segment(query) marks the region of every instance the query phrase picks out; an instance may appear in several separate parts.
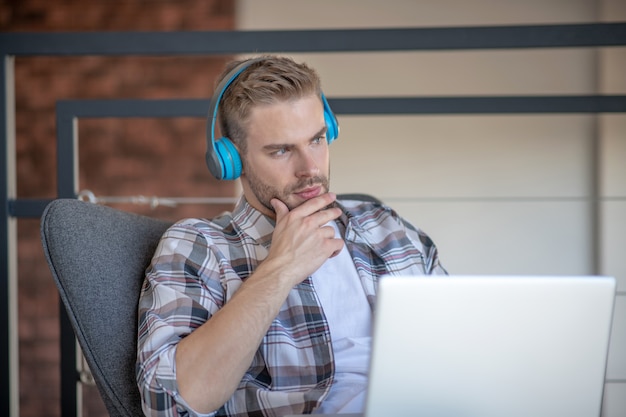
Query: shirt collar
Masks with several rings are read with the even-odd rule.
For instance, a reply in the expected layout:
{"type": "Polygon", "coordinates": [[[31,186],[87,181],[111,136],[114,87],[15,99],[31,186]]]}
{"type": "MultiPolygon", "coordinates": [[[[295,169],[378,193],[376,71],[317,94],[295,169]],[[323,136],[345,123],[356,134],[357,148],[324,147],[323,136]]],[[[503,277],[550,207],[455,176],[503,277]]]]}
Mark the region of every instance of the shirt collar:
{"type": "Polygon", "coordinates": [[[243,233],[265,247],[269,247],[275,226],[275,220],[268,217],[250,205],[245,198],[245,196],[241,196],[233,211],[233,219],[243,233]]]}

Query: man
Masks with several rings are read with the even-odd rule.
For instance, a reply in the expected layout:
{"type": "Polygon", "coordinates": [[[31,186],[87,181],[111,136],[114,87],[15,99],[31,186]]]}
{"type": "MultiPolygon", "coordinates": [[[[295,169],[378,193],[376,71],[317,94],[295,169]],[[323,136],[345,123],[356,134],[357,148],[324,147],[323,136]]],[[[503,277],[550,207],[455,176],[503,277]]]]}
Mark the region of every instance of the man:
{"type": "Polygon", "coordinates": [[[329,190],[329,144],[336,136],[337,124],[321,91],[320,79],[312,68],[283,57],[267,56],[232,65],[226,72],[212,102],[208,164],[217,178],[241,178],[243,195],[233,212],[224,214],[212,220],[185,219],[166,231],[148,269],[139,305],[139,329],[137,377],[145,414],[167,416],[182,415],[275,416],[303,413],[361,412],[367,379],[372,317],[378,278],[388,274],[445,274],[432,241],[384,205],[351,201],[339,201],[329,190]],[[218,114],[224,139],[213,139],[213,125],[218,114]],[[233,167],[225,167],[225,160],[235,160],[233,167]]]}

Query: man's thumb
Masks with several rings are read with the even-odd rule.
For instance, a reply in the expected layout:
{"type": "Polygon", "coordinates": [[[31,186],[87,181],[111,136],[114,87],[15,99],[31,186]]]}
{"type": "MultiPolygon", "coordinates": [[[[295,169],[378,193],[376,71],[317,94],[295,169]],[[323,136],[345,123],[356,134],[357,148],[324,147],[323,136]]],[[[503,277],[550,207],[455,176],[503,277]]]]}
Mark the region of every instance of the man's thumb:
{"type": "Polygon", "coordinates": [[[285,215],[289,212],[288,206],[283,203],[283,202],[276,198],[271,198],[270,203],[274,209],[274,210],[276,214],[276,220],[277,222],[285,215]]]}

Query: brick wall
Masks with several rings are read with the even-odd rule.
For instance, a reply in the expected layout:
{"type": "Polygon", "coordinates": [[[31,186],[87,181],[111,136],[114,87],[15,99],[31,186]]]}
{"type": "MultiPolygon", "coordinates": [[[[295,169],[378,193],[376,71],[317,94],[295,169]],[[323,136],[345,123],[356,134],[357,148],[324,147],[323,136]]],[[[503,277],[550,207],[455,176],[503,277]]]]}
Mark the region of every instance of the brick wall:
{"type": "MultiPolygon", "coordinates": [[[[55,102],[59,99],[102,98],[208,98],[226,57],[17,57],[16,62],[16,107],[18,198],[50,198],[56,196],[55,102]]],[[[79,124],[79,188],[91,190],[96,196],[234,196],[233,182],[219,182],[211,178],[203,162],[205,120],[190,119],[101,119],[81,120],[79,124]]],[[[234,1],[222,0],[43,0],[0,0],[0,30],[33,32],[226,30],[234,28],[234,1]]],[[[19,219],[18,226],[20,415],[25,417],[60,416],[58,296],[42,254],[38,219],[19,219]]],[[[230,206],[186,205],[153,208],[143,205],[117,205],[122,209],[172,220],[189,216],[212,216],[230,206]]],[[[102,416],[106,413],[95,388],[87,387],[85,397],[85,416],[102,416]]]]}

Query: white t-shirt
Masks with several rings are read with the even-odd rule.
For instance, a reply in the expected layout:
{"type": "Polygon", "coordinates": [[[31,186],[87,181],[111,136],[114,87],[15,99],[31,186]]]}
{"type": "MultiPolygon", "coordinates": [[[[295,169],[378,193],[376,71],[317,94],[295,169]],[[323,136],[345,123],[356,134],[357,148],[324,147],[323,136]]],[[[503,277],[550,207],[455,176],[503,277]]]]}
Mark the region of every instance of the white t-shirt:
{"type": "MultiPolygon", "coordinates": [[[[352,258],[344,245],[340,254],[327,260],[312,276],[314,286],[329,324],[335,361],[335,379],[329,394],[315,413],[319,414],[363,412],[364,407],[371,343],[371,312],[352,258]]],[[[331,222],[327,225],[334,226],[336,238],[341,236],[335,222],[331,222]]]]}

